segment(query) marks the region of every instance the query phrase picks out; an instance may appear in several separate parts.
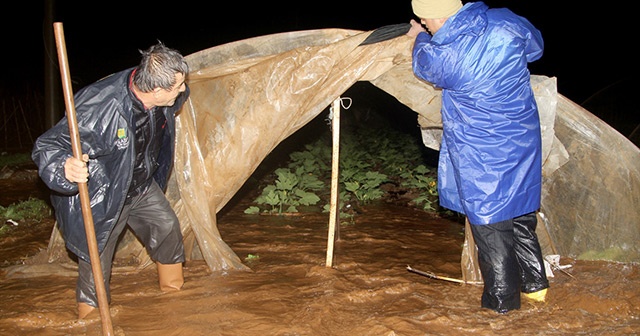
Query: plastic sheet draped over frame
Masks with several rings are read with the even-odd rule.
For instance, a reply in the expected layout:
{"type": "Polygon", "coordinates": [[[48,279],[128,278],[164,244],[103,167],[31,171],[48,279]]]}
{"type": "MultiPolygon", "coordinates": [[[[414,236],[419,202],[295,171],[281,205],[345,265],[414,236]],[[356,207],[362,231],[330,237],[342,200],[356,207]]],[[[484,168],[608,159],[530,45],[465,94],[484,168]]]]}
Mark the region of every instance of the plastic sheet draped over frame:
{"type": "Polygon", "coordinates": [[[192,96],[178,117],[177,146],[178,153],[170,190],[170,201],[177,206],[182,226],[191,227],[200,252],[212,270],[243,267],[239,259],[221,239],[216,227],[215,216],[242,186],[263,160],[278,144],[313,119],[357,81],[375,78],[395,65],[398,59],[398,50],[408,50],[411,40],[406,36],[365,46],[359,46],[369,33],[340,30],[321,30],[293,34],[286,34],[245,41],[210,49],[187,57],[193,70],[188,77],[192,96]],[[273,50],[274,46],[286,47],[286,50],[273,50]],[[292,39],[285,44],[272,41],[292,39]]]}
{"type": "MultiPolygon", "coordinates": [[[[268,154],[279,143],[315,117],[356,81],[366,79],[418,113],[418,120],[422,128],[437,131],[440,127],[440,92],[428,83],[417,80],[411,70],[410,50],[413,41],[405,36],[364,46],[360,45],[371,32],[364,32],[328,29],[280,34],[236,42],[232,45],[216,47],[189,56],[195,71],[191,77],[195,116],[194,127],[204,166],[213,173],[210,182],[213,188],[205,203],[212,209],[220,210],[268,154]]],[[[532,76],[532,83],[540,111],[543,139],[543,197],[541,210],[547,219],[538,225],[543,229],[549,245],[562,254],[579,257],[589,253],[613,249],[623,253],[599,257],[606,260],[640,261],[640,252],[635,242],[640,238],[637,224],[640,214],[632,203],[638,204],[640,177],[638,173],[640,163],[638,149],[603,122],[556,92],[555,78],[532,76]],[[612,214],[617,223],[609,223],[610,230],[602,231],[602,223],[610,220],[612,214]],[[588,157],[602,158],[598,167],[591,167],[588,157]],[[601,136],[594,137],[590,131],[576,134],[576,130],[592,129],[601,136]],[[600,197],[613,194],[610,190],[626,190],[628,194],[616,193],[611,197],[600,197]],[[604,175],[612,184],[597,182],[604,175]],[[570,166],[574,176],[566,176],[570,166]]],[[[176,171],[184,172],[177,161],[176,171]]],[[[190,189],[179,185],[181,192],[190,189]]]]}
{"type": "MultiPolygon", "coordinates": [[[[278,144],[317,116],[357,81],[369,81],[415,111],[421,128],[433,135],[424,145],[439,149],[440,109],[440,92],[428,83],[417,80],[411,69],[411,38],[404,36],[366,45],[360,45],[372,32],[337,29],[321,29],[262,36],[214,47],[186,56],[191,69],[188,79],[192,94],[177,117],[176,159],[167,194],[181,222],[188,259],[205,259],[212,272],[246,268],[220,236],[217,228],[216,215],[242,186],[263,160],[278,144]]],[[[639,261],[640,218],[640,154],[638,148],[608,125],[555,91],[555,78],[532,76],[536,99],[541,108],[544,153],[542,210],[545,220],[538,223],[548,230],[548,241],[557,248],[557,253],[573,257],[622,261],[639,261]]],[[[144,248],[130,235],[117,250],[116,257],[134,255],[141,261],[141,267],[151,264],[144,248]]],[[[66,253],[55,228],[48,249],[51,263],[66,253]]]]}

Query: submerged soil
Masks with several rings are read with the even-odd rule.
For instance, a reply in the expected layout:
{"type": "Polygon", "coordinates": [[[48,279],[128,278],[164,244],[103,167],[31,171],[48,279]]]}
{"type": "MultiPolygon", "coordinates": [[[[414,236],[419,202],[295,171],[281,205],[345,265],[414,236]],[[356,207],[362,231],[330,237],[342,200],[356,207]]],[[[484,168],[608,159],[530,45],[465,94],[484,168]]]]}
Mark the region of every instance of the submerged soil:
{"type": "MultiPolygon", "coordinates": [[[[550,279],[551,286],[546,303],[534,303],[523,300],[522,308],[502,315],[480,307],[481,286],[427,277],[408,271],[407,266],[448,278],[461,279],[460,258],[464,236],[464,226],[457,221],[441,218],[395,202],[384,202],[366,207],[355,218],[354,223],[341,223],[336,238],[332,267],[327,267],[328,214],[312,213],[295,216],[265,216],[247,215],[242,212],[249,204],[247,198],[234,201],[219,215],[218,224],[222,237],[251,270],[210,273],[204,261],[188,261],[185,265],[185,286],[180,292],[163,293],[158,289],[156,270],[152,267],[140,270],[124,266],[114,268],[111,284],[112,301],[109,305],[112,327],[116,335],[386,335],[636,335],[640,333],[640,268],[637,264],[576,260],[562,255],[560,262],[572,276],[556,271],[550,279]]],[[[45,253],[53,225],[53,218],[39,222],[12,224],[0,238],[1,273],[0,280],[0,335],[102,335],[104,326],[98,313],[84,320],[76,320],[74,264],[36,264],[45,253]]],[[[12,202],[17,198],[42,197],[47,194],[36,178],[14,178],[0,180],[3,195],[13,195],[12,202]]],[[[6,206],[9,201],[0,197],[0,205],[6,206]]]]}

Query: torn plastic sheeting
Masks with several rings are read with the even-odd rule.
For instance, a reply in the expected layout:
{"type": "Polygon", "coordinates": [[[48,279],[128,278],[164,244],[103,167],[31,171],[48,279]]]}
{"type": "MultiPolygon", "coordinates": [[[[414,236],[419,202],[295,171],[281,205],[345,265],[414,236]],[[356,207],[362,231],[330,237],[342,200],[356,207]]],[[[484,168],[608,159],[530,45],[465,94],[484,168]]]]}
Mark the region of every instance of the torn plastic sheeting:
{"type": "MultiPolygon", "coordinates": [[[[263,160],[278,144],[317,116],[357,81],[369,81],[417,113],[420,126],[424,129],[438,129],[440,125],[440,93],[429,84],[416,79],[411,69],[411,53],[412,39],[405,35],[371,44],[361,45],[371,32],[336,29],[320,29],[263,36],[214,47],[186,56],[192,70],[188,78],[192,95],[177,117],[176,159],[167,194],[180,219],[189,259],[204,258],[212,271],[245,268],[241,261],[221,238],[217,228],[216,215],[242,186],[263,160]]],[[[542,209],[547,219],[545,225],[559,254],[575,257],[589,257],[618,261],[640,261],[640,252],[638,248],[640,213],[640,155],[637,147],[599,119],[555,91],[555,78],[532,76],[537,101],[541,108],[544,160],[542,209]],[[615,253],[602,256],[607,250],[615,253]]],[[[144,264],[149,264],[143,247],[133,238],[125,241],[116,254],[138,255],[144,264]]],[[[56,257],[64,247],[51,238],[49,254],[56,257]]],[[[437,146],[437,134],[430,144],[437,146]]]]}

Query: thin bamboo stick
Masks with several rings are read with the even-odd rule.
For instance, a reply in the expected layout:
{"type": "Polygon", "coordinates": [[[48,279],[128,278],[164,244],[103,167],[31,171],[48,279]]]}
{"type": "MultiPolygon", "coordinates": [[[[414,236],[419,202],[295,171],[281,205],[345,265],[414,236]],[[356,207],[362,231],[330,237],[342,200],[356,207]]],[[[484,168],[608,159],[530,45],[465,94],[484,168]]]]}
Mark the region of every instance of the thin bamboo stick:
{"type": "Polygon", "coordinates": [[[441,276],[439,276],[432,272],[425,271],[421,271],[413,268],[409,265],[407,265],[407,270],[411,272],[431,278],[435,279],[442,280],[459,283],[464,284],[481,285],[484,283],[480,281],[467,281],[460,279],[453,278],[441,276]]]}

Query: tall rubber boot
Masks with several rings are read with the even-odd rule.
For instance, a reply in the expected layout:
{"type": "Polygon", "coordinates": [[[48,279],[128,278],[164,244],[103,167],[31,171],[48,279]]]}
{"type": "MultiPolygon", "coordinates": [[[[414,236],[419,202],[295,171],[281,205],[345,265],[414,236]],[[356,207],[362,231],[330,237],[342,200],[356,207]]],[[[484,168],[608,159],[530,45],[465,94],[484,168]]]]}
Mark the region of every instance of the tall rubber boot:
{"type": "Polygon", "coordinates": [[[78,302],[78,319],[84,319],[93,312],[96,311],[96,307],[94,307],[86,303],[82,302],[78,302]]]}
{"type": "Polygon", "coordinates": [[[159,284],[161,291],[166,292],[180,290],[184,283],[182,263],[170,264],[162,264],[156,261],[158,273],[159,284]]]}
{"type": "Polygon", "coordinates": [[[538,302],[544,302],[546,298],[547,290],[547,288],[534,292],[530,293],[524,293],[524,295],[527,299],[538,302]]]}

